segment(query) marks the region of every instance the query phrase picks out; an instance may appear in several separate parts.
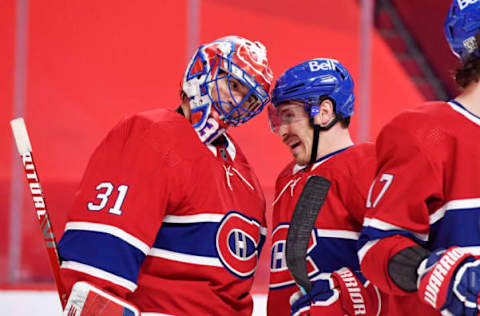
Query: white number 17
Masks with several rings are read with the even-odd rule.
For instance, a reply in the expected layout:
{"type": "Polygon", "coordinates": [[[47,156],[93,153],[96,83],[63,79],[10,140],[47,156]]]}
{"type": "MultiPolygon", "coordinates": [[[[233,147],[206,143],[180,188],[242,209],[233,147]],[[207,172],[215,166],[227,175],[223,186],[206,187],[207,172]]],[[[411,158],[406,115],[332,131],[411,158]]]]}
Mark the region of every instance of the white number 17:
{"type": "Polygon", "coordinates": [[[379,181],[380,182],[386,182],[383,187],[380,193],[372,205],[371,201],[371,197],[373,189],[374,186],[377,181],[375,179],[372,183],[369,190],[367,200],[366,207],[369,208],[375,208],[378,203],[385,193],[391,184],[393,180],[393,175],[391,174],[383,173],[379,181]]]}

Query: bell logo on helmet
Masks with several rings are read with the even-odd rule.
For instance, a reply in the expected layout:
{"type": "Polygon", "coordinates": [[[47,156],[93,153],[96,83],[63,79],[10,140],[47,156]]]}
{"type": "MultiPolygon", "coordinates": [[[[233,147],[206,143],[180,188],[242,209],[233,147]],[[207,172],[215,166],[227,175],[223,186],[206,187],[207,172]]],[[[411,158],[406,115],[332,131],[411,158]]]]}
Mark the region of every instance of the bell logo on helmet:
{"type": "Polygon", "coordinates": [[[325,71],[330,70],[332,71],[335,70],[335,65],[333,61],[331,60],[327,60],[324,62],[319,63],[319,61],[313,60],[308,62],[309,66],[311,72],[315,72],[321,70],[325,71]]]}
{"type": "Polygon", "coordinates": [[[463,10],[464,9],[471,4],[473,4],[479,1],[480,0],[457,0],[459,8],[461,9],[459,10],[463,10]]]}
{"type": "MultiPolygon", "coordinates": [[[[343,118],[349,117],[353,114],[354,96],[354,83],[352,78],[348,71],[338,60],[327,58],[317,58],[305,61],[291,68],[284,73],[278,79],[272,93],[272,103],[275,108],[287,101],[295,100],[306,104],[305,110],[310,117],[312,117],[317,114],[318,104],[313,104],[312,100],[317,101],[323,96],[327,96],[335,102],[336,106],[336,114],[341,114],[343,118]]],[[[271,126],[275,126],[275,122],[271,121],[271,126]]]]}

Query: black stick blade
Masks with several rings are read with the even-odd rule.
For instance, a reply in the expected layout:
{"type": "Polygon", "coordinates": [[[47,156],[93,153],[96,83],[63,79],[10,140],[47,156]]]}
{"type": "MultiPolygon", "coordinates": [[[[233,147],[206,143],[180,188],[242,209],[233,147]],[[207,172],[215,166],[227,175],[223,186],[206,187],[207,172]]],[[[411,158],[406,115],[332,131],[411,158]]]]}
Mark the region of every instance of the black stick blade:
{"type": "Polygon", "coordinates": [[[287,267],[298,285],[308,292],[311,290],[311,283],[308,277],[306,255],[311,233],[320,210],[324,203],[330,187],[330,181],[324,177],[318,176],[310,176],[307,181],[297,203],[291,220],[286,243],[286,255],[287,267]]]}

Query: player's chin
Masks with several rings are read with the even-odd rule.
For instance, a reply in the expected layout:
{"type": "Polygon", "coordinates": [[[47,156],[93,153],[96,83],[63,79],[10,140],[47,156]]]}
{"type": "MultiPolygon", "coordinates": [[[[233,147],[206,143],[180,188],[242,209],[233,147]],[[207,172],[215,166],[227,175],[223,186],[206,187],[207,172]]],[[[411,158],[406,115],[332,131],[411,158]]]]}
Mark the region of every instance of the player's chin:
{"type": "Polygon", "coordinates": [[[308,158],[307,160],[307,154],[305,151],[301,151],[295,152],[292,151],[292,154],[296,164],[300,165],[301,166],[308,164],[309,160],[308,158]]]}

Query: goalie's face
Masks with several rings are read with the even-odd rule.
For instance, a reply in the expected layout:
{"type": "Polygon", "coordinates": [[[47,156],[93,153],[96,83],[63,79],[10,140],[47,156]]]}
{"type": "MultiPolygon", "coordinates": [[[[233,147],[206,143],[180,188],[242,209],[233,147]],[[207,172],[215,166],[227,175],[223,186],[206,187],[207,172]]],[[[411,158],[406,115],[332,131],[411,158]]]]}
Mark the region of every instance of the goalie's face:
{"type": "Polygon", "coordinates": [[[303,102],[297,101],[289,101],[279,105],[276,109],[276,113],[270,113],[270,119],[272,127],[282,138],[283,142],[289,149],[296,163],[303,166],[309,163],[310,159],[313,140],[313,130],[310,124],[308,115],[305,111],[303,102]]]}
{"type": "Polygon", "coordinates": [[[262,104],[257,97],[252,89],[230,75],[228,75],[224,72],[220,72],[216,80],[210,84],[210,97],[214,106],[214,108],[219,115],[219,119],[224,121],[225,124],[232,125],[237,125],[245,122],[257,114],[258,114],[261,109],[262,104]]]}

